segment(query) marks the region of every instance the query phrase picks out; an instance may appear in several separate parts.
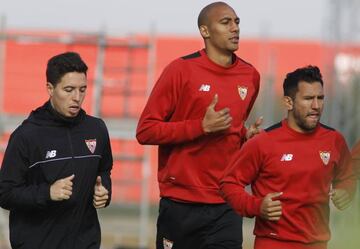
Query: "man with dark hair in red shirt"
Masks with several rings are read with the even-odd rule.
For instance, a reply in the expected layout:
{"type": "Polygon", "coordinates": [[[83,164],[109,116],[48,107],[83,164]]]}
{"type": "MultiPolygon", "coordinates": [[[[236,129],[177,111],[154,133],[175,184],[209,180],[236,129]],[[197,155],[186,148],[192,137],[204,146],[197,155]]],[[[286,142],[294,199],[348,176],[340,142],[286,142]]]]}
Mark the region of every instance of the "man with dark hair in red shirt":
{"type": "Polygon", "coordinates": [[[161,198],[157,229],[157,249],[172,249],[211,248],[242,249],[242,218],[227,205],[219,192],[219,183],[230,156],[238,150],[245,140],[257,133],[261,118],[247,130],[244,125],[258,94],[260,76],[254,67],[233,54],[238,49],[239,35],[239,18],[230,6],[222,2],[215,2],[205,7],[199,14],[198,26],[205,43],[205,49],[175,60],[166,67],[155,85],[142,114],[137,129],[137,138],[140,144],[159,145],[159,154],[158,177],[161,198]]]}
{"type": "Polygon", "coordinates": [[[284,81],[284,100],[288,113],[287,118],[269,128],[246,143],[240,151],[235,155],[226,172],[221,184],[221,188],[224,197],[228,202],[240,215],[250,217],[256,216],[256,222],[254,230],[256,249],[282,249],[286,248],[297,249],[327,249],[327,242],[330,238],[329,224],[329,197],[338,209],[342,210],[349,206],[352,198],[355,186],[354,175],[350,161],[350,152],[342,135],[335,130],[319,122],[323,109],[324,99],[323,82],[320,70],[314,66],[308,66],[289,73],[284,81]],[[244,187],[251,184],[252,189],[252,195],[245,191],[244,187]]]}

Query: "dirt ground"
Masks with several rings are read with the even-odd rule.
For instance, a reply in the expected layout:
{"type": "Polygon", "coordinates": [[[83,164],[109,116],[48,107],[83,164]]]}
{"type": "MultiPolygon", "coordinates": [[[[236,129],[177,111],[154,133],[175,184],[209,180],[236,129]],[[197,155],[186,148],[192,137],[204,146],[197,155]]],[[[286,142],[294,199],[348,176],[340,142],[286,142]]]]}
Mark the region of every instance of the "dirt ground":
{"type": "MultiPolygon", "coordinates": [[[[147,227],[147,238],[143,247],[139,247],[140,220],[139,210],[138,206],[120,206],[112,205],[105,209],[99,210],[99,217],[102,229],[102,244],[101,249],[155,249],[156,220],[157,214],[157,206],[152,206],[149,211],[147,227]]],[[[354,200],[352,207],[342,212],[331,208],[331,224],[332,238],[328,245],[328,249],[360,249],[360,199],[359,197],[354,200]]],[[[10,249],[8,242],[8,213],[4,210],[0,210],[0,249],[10,249]]],[[[243,236],[244,238],[243,249],[252,249],[254,237],[252,233],[254,219],[244,218],[243,236]]]]}

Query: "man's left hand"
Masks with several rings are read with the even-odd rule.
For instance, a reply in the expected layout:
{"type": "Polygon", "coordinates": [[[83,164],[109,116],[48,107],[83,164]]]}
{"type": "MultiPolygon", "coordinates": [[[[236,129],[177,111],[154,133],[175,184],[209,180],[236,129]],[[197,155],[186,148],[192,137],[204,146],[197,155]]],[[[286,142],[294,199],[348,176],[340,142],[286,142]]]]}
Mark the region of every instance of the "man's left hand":
{"type": "Polygon", "coordinates": [[[255,122],[255,123],[251,125],[248,129],[246,133],[246,138],[247,140],[259,133],[260,133],[261,129],[260,130],[260,125],[261,125],[263,121],[263,117],[259,117],[255,122]]]}
{"type": "Polygon", "coordinates": [[[332,189],[329,194],[332,201],[335,207],[339,209],[339,210],[343,210],[350,206],[350,204],[352,200],[350,195],[346,190],[342,189],[332,189]]]}
{"type": "Polygon", "coordinates": [[[102,185],[101,180],[101,176],[98,176],[96,180],[96,183],[94,189],[93,204],[96,209],[105,207],[106,203],[109,198],[109,193],[107,189],[102,185]]]}

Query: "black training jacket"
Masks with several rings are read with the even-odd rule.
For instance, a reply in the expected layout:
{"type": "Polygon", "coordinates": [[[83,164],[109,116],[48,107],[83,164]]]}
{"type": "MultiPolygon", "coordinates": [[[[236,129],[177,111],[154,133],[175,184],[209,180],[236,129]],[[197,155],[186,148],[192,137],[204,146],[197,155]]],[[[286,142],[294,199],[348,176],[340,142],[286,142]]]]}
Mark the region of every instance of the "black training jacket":
{"type": "Polygon", "coordinates": [[[109,191],[111,197],[111,184],[110,173],[113,163],[108,132],[105,124],[102,120],[88,115],[82,110],[76,118],[64,118],[55,112],[48,101],[41,107],[32,112],[28,118],[12,133],[5,153],[0,172],[0,207],[10,210],[10,241],[13,249],[96,249],[100,248],[101,233],[96,210],[93,205],[94,188],[98,174],[102,177],[102,183],[109,191]],[[50,200],[50,186],[57,180],[67,177],[74,174],[72,195],[69,200],[55,201],[50,200]]]}

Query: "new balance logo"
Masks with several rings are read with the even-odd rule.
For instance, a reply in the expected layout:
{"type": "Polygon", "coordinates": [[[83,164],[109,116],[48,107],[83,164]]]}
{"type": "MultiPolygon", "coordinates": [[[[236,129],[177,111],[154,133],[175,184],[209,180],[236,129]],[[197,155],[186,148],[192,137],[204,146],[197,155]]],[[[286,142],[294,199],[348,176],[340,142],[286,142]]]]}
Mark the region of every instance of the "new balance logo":
{"type": "Polygon", "coordinates": [[[50,150],[52,151],[47,151],[46,155],[46,159],[52,158],[56,157],[56,150],[50,150]]]}
{"type": "Polygon", "coordinates": [[[291,161],[293,158],[293,154],[283,154],[283,155],[280,161],[291,161]]]}
{"type": "Polygon", "coordinates": [[[210,91],[210,85],[206,84],[202,84],[200,88],[199,87],[199,91],[206,91],[206,92],[210,91]]]}

